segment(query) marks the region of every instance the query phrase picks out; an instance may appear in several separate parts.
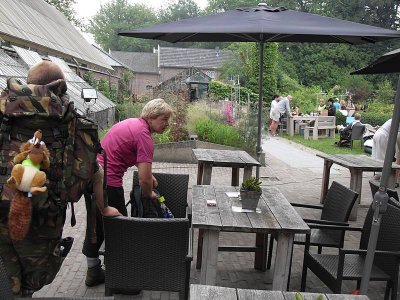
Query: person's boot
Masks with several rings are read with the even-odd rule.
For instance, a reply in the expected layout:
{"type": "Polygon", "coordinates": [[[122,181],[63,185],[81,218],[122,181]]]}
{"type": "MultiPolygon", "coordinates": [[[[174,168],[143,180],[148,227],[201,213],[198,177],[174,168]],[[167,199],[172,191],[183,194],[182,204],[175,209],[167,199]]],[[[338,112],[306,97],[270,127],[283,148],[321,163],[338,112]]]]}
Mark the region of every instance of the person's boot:
{"type": "Polygon", "coordinates": [[[99,265],[93,266],[95,267],[88,268],[85,282],[86,286],[91,287],[93,287],[101,284],[105,282],[105,273],[101,265],[101,263],[97,264],[99,265]]]}

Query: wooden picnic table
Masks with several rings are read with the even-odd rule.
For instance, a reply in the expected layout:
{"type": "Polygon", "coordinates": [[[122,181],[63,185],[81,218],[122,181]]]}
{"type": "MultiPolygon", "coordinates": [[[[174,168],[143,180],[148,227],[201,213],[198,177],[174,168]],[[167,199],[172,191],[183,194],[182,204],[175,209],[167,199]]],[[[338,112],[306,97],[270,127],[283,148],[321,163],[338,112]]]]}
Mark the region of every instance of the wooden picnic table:
{"type": "MultiPolygon", "coordinates": [[[[222,287],[205,285],[191,284],[190,287],[190,300],[205,300],[203,299],[211,300],[262,300],[266,299],[281,300],[296,300],[296,292],[269,291],[269,290],[244,289],[236,288],[222,287]]],[[[369,300],[368,296],[362,295],[339,294],[311,293],[301,292],[304,300],[315,300],[319,294],[323,295],[323,300],[369,300]]]]}
{"type": "MultiPolygon", "coordinates": [[[[333,154],[332,154],[317,154],[317,156],[324,159],[324,164],[320,202],[323,203],[327,193],[329,184],[330,172],[331,167],[334,163],[349,169],[350,173],[350,189],[358,193],[358,197],[351,212],[350,219],[353,221],[357,219],[357,212],[361,197],[362,179],[362,175],[364,171],[375,172],[381,172],[383,167],[383,161],[375,160],[368,156],[362,155],[333,154]]],[[[396,170],[400,169],[400,165],[393,163],[391,173],[389,180],[389,188],[394,188],[396,180],[396,170]]]]}
{"type": "MultiPolygon", "coordinates": [[[[192,224],[194,228],[203,229],[204,237],[202,248],[202,256],[200,284],[216,285],[217,260],[219,247],[219,233],[222,231],[256,233],[263,235],[274,233],[277,237],[277,245],[275,263],[272,286],[274,290],[286,290],[291,260],[293,240],[296,233],[309,233],[310,229],[284,196],[276,187],[270,187],[264,188],[258,206],[259,212],[237,212],[232,209],[241,210],[241,202],[238,197],[229,197],[228,192],[239,192],[239,187],[218,187],[202,185],[193,187],[192,210],[192,224]],[[216,200],[216,206],[207,206],[207,200],[216,200]]],[[[259,250],[265,257],[266,251],[266,244],[261,242],[259,250]]]]}
{"type": "Polygon", "coordinates": [[[240,150],[226,150],[204,149],[192,149],[194,155],[198,162],[198,169],[197,184],[199,185],[204,184],[202,185],[211,184],[212,167],[231,167],[232,171],[231,186],[239,186],[239,169],[242,168],[244,169],[243,181],[252,175],[252,168],[255,166],[262,166],[257,160],[250,156],[247,152],[240,150]]]}
{"type": "Polygon", "coordinates": [[[304,122],[309,122],[317,119],[319,117],[317,116],[289,116],[288,121],[288,133],[290,136],[294,136],[296,130],[295,129],[295,123],[304,122]]]}

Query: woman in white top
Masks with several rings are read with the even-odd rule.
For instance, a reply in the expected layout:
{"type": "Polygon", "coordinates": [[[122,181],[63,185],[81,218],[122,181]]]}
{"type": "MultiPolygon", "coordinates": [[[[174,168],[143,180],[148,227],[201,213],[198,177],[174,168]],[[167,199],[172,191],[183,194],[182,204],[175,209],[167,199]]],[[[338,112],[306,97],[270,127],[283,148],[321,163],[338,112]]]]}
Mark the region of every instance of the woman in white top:
{"type": "Polygon", "coordinates": [[[280,99],[280,96],[276,95],[275,94],[271,103],[270,114],[271,126],[270,124],[271,134],[272,136],[276,136],[276,132],[278,127],[279,122],[280,114],[277,108],[277,105],[280,99]]]}

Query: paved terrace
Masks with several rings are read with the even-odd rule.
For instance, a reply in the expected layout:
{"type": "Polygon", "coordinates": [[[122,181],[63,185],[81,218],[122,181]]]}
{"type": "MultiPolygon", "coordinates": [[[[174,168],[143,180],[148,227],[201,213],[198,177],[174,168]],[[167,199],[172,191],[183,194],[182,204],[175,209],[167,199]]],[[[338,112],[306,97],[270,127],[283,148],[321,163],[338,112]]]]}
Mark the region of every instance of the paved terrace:
{"type": "MultiPolygon", "coordinates": [[[[271,186],[277,186],[290,201],[315,204],[319,202],[322,178],[323,160],[315,156],[315,152],[309,149],[281,138],[276,137],[271,139],[267,138],[263,141],[263,147],[266,155],[267,166],[261,168],[260,173],[264,188],[271,186]]],[[[87,288],[84,283],[87,267],[85,258],[81,252],[82,244],[84,239],[86,219],[85,214],[84,202],[82,199],[76,206],[77,225],[72,228],[69,224],[68,216],[63,236],[71,236],[75,237],[75,243],[54,282],[35,293],[33,297],[48,296],[104,296],[104,285],[91,288],[87,288]]],[[[218,259],[217,285],[226,287],[260,289],[271,289],[272,272],[268,270],[264,273],[253,269],[253,253],[241,253],[219,252],[218,259]]],[[[189,190],[189,203],[191,200],[191,186],[196,184],[197,165],[189,164],[153,163],[154,172],[179,173],[190,175],[189,190]]],[[[374,173],[364,173],[361,206],[358,211],[358,220],[351,223],[355,226],[362,226],[367,209],[372,199],[368,181],[374,173]]],[[[294,252],[290,291],[299,291],[300,287],[303,253],[302,247],[295,245],[294,252]]],[[[253,245],[256,236],[252,234],[228,233],[221,233],[224,244],[236,245],[239,241],[241,245],[253,245]]],[[[178,299],[178,293],[150,291],[143,291],[139,296],[130,296],[116,295],[116,299],[178,299]]],[[[230,168],[213,168],[212,185],[230,185],[230,168]]],[[[309,270],[307,281],[307,292],[329,292],[329,289],[309,270]]],[[[336,180],[348,187],[350,175],[348,170],[333,164],[331,171],[331,180],[336,180]]],[[[383,299],[385,283],[372,282],[369,288],[369,296],[371,300],[383,299]]],[[[345,247],[357,249],[360,233],[346,234],[345,247]]],[[[126,199],[128,199],[132,180],[133,168],[126,173],[124,180],[126,199]]],[[[195,269],[195,263],[192,263],[191,276],[191,283],[199,283],[200,271],[195,269]]],[[[349,293],[356,288],[355,282],[346,282],[343,286],[343,293],[349,293]]],[[[303,217],[311,217],[318,218],[318,215],[305,209],[297,209],[303,217]]],[[[194,261],[196,260],[197,242],[197,229],[194,238],[194,261]]]]}

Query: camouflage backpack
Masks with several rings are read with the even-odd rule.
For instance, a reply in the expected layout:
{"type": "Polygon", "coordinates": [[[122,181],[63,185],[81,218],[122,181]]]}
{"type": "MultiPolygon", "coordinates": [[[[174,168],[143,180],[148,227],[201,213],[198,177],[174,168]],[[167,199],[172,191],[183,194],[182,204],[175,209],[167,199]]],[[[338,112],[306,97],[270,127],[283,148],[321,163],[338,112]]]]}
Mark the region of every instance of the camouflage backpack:
{"type": "Polygon", "coordinates": [[[15,192],[6,183],[11,173],[14,157],[19,151],[20,144],[30,139],[35,131],[39,129],[44,133],[42,138],[50,152],[50,167],[45,171],[48,179],[47,192],[32,197],[33,213],[39,223],[46,222],[56,224],[62,227],[65,220],[65,211],[67,204],[71,203],[72,214],[71,221],[72,226],[76,224],[73,208],[73,203],[79,200],[84,193],[91,193],[88,184],[97,170],[96,156],[100,149],[96,124],[92,121],[79,116],[69,98],[65,93],[67,84],[62,80],[58,80],[46,85],[24,85],[16,79],[10,78],[7,82],[7,87],[0,96],[0,190],[1,196],[0,207],[8,206],[15,192]]]}

